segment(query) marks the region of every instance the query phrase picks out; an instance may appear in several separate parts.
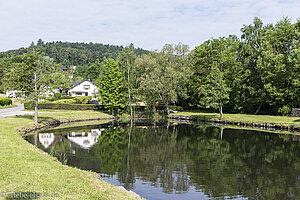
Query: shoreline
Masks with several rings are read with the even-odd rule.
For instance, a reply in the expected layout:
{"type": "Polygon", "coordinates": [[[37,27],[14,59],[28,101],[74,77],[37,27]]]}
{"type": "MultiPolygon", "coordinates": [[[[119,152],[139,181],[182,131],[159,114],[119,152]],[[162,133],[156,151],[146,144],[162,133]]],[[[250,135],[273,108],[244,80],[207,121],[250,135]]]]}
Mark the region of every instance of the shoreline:
{"type": "Polygon", "coordinates": [[[234,120],[234,121],[222,119],[214,118],[215,117],[210,117],[195,115],[186,116],[184,115],[170,115],[169,117],[170,119],[181,120],[193,121],[200,122],[207,122],[211,123],[215,125],[232,125],[237,127],[241,127],[248,128],[246,127],[253,128],[258,128],[270,131],[276,131],[280,130],[281,131],[300,132],[300,127],[299,125],[289,124],[278,123],[266,122],[268,123],[262,122],[256,122],[250,121],[252,122],[244,121],[238,121],[234,120]]]}
{"type": "MultiPolygon", "coordinates": [[[[55,198],[46,198],[49,199],[107,199],[142,199],[139,195],[122,187],[114,186],[102,180],[97,173],[76,168],[61,164],[56,158],[45,153],[23,139],[20,133],[23,131],[32,131],[46,127],[52,124],[85,121],[104,119],[115,119],[112,116],[101,113],[96,114],[91,112],[80,112],[85,113],[85,117],[79,118],[75,116],[71,117],[52,117],[56,115],[47,113],[41,115],[42,118],[48,115],[53,116],[37,126],[33,126],[30,116],[25,116],[0,118],[0,123],[1,127],[0,132],[0,152],[1,174],[3,178],[0,181],[1,192],[7,194],[17,192],[23,193],[30,191],[40,194],[57,194],[55,198]]],[[[71,113],[73,116],[75,113],[71,113]]]]}

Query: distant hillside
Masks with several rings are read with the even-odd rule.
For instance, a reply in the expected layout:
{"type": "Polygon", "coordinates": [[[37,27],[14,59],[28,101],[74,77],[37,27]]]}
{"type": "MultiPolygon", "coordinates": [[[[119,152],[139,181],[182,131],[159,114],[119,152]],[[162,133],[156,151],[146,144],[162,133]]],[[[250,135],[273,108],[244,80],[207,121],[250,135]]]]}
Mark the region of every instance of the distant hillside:
{"type": "MultiPolygon", "coordinates": [[[[116,58],[120,52],[122,52],[124,46],[110,45],[106,45],[99,43],[83,43],[59,42],[61,41],[55,42],[49,42],[45,43],[40,39],[35,46],[33,43],[29,46],[31,47],[16,49],[18,50],[11,50],[1,53],[0,52],[0,57],[7,56],[19,55],[33,50],[33,48],[38,49],[45,53],[52,58],[54,58],[56,63],[61,63],[65,65],[84,65],[84,64],[96,62],[97,60],[102,61],[104,57],[109,58],[116,58]]],[[[136,48],[134,52],[138,55],[150,53],[148,51],[140,48],[136,48]]]]}

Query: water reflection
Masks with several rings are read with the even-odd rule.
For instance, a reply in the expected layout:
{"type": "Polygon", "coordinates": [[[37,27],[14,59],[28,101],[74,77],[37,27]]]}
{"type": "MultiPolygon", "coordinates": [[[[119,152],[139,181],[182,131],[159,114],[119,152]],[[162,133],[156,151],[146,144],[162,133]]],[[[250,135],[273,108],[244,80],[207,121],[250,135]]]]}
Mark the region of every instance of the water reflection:
{"type": "Polygon", "coordinates": [[[39,142],[47,149],[48,149],[50,145],[54,142],[55,138],[54,134],[52,133],[43,133],[45,134],[41,134],[37,135],[39,136],[39,142]]]}
{"type": "Polygon", "coordinates": [[[300,155],[299,136],[274,134],[254,131],[226,129],[205,125],[190,125],[165,123],[161,124],[157,123],[146,124],[141,122],[136,124],[135,123],[108,125],[104,128],[75,130],[58,133],[52,132],[41,139],[39,145],[44,147],[48,152],[53,151],[58,152],[57,157],[63,161],[63,155],[68,155],[66,164],[100,173],[104,179],[116,185],[121,185],[128,189],[132,189],[144,197],[151,199],[244,199],[300,199],[300,155]],[[51,134],[56,135],[53,141],[51,134]],[[45,141],[48,146],[43,145],[45,141]]]}
{"type": "Polygon", "coordinates": [[[81,147],[81,148],[85,149],[89,149],[98,142],[98,137],[102,136],[101,135],[101,132],[105,130],[103,129],[92,129],[91,132],[86,133],[84,132],[72,132],[72,133],[67,135],[67,139],[74,143],[75,143],[81,147]]]}

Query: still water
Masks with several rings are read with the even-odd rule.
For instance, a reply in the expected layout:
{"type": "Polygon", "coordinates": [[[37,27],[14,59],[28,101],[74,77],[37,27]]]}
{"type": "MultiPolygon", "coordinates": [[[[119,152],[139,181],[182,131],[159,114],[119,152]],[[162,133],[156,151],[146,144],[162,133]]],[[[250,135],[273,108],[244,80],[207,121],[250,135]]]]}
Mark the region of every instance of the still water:
{"type": "Polygon", "coordinates": [[[181,124],[166,122],[145,122],[123,123],[114,122],[112,123],[64,129],[47,130],[27,137],[28,141],[57,158],[65,164],[87,170],[91,170],[100,174],[102,179],[112,184],[122,186],[148,199],[263,199],[269,200],[276,199],[300,199],[300,136],[268,133],[257,131],[226,129],[205,124],[181,124]]]}

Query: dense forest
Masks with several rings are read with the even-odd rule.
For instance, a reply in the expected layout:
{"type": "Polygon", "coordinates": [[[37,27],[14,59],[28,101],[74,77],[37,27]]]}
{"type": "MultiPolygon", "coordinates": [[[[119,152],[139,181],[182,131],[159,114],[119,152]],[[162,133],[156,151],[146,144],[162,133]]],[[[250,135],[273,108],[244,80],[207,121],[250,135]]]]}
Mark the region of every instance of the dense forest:
{"type": "Polygon", "coordinates": [[[9,85],[7,79],[15,71],[14,66],[21,70],[22,63],[28,64],[26,56],[30,55],[33,48],[37,48],[52,59],[52,66],[63,66],[78,65],[73,74],[73,80],[80,80],[89,79],[97,82],[98,86],[107,86],[106,89],[101,89],[99,94],[100,100],[111,107],[126,107],[132,111],[132,105],[138,99],[145,101],[149,109],[155,113],[157,104],[165,106],[168,112],[170,105],[179,105],[189,110],[198,109],[213,111],[219,111],[222,117],[223,111],[234,113],[269,114],[277,114],[288,115],[292,108],[300,107],[300,22],[299,18],[294,24],[289,18],[283,18],[274,24],[264,24],[259,18],[255,18],[252,24],[242,26],[240,38],[234,35],[226,37],[212,38],[204,42],[190,51],[189,47],[181,43],[175,45],[167,44],[159,51],[149,52],[142,49],[136,49],[132,44],[126,47],[95,44],[52,42],[44,44],[41,40],[27,48],[0,53],[0,73],[1,83],[6,83],[6,89],[12,88],[17,89],[16,78],[11,79],[13,83],[9,85]],[[116,88],[117,93],[110,88],[116,88]]]}
{"type": "MultiPolygon", "coordinates": [[[[50,57],[53,58],[56,63],[60,63],[65,66],[76,65],[74,66],[80,65],[84,65],[90,63],[100,62],[104,60],[104,58],[110,58],[114,59],[121,53],[124,48],[123,46],[112,45],[97,43],[81,43],[63,42],[59,41],[55,42],[49,42],[45,43],[41,38],[36,43],[32,42],[30,46],[26,48],[22,48],[15,50],[11,50],[1,53],[0,52],[0,57],[9,57],[22,54],[27,53],[33,50],[33,49],[38,50],[44,53],[50,57]]],[[[136,55],[147,54],[149,51],[137,47],[134,51],[136,55]]],[[[133,44],[128,45],[132,46],[133,44]]]]}

